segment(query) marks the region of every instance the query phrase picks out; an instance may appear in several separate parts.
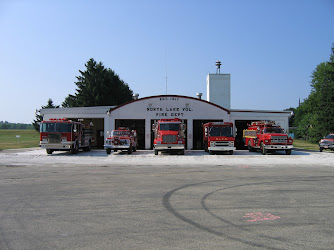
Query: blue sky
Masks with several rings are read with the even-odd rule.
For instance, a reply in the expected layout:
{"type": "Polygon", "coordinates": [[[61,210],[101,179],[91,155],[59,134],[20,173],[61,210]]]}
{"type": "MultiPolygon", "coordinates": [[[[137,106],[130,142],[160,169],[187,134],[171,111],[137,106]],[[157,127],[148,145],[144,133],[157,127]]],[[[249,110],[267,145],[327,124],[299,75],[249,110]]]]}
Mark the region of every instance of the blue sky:
{"type": "Polygon", "coordinates": [[[231,73],[231,109],[254,109],[277,110],[298,106],[298,100],[307,98],[310,92],[310,82],[312,72],[318,64],[329,59],[332,44],[334,40],[334,0],[287,0],[273,1],[247,0],[226,1],[222,0],[192,1],[188,0],[154,1],[145,0],[139,1],[102,1],[68,0],[64,1],[2,0],[0,4],[0,65],[0,121],[31,123],[35,116],[35,110],[46,104],[49,97],[59,106],[67,95],[75,93],[75,82],[80,70],[85,70],[84,64],[91,58],[103,63],[105,67],[113,69],[140,97],[166,94],[166,71],[168,79],[168,93],[195,97],[197,92],[202,92],[206,100],[206,77],[208,73],[216,73],[215,60],[222,61],[221,73],[231,73]]]}

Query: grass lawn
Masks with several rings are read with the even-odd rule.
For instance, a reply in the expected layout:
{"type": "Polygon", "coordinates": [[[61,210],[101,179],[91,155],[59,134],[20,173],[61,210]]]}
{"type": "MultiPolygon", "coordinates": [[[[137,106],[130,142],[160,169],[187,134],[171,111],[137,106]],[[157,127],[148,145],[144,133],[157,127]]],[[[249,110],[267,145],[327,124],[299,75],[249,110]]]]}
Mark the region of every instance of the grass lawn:
{"type": "Polygon", "coordinates": [[[6,149],[27,148],[34,147],[38,147],[39,145],[39,134],[37,131],[33,130],[17,130],[5,129],[7,130],[0,129],[0,150],[6,149]],[[20,138],[15,137],[20,134],[20,138]]]}
{"type": "Polygon", "coordinates": [[[319,151],[319,145],[316,143],[311,143],[307,141],[299,139],[294,139],[293,144],[294,147],[296,148],[300,148],[308,150],[314,150],[319,151]]]}

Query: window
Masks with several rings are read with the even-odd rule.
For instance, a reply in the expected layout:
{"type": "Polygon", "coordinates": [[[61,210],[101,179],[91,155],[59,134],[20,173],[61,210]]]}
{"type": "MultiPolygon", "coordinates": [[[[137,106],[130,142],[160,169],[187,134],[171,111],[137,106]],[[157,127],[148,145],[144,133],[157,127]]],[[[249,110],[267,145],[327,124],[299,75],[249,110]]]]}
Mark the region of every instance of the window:
{"type": "Polygon", "coordinates": [[[160,130],[163,131],[179,131],[180,125],[179,123],[161,123],[160,126],[160,130]]]}
{"type": "Polygon", "coordinates": [[[42,123],[40,127],[40,132],[54,132],[55,128],[55,123],[42,123]]]}
{"type": "Polygon", "coordinates": [[[70,123],[57,123],[55,124],[56,126],[55,132],[68,133],[72,132],[71,131],[71,127],[72,127],[70,123]]]}
{"type": "Polygon", "coordinates": [[[72,124],[68,123],[52,123],[46,122],[48,123],[42,123],[40,127],[40,132],[51,132],[66,133],[70,133],[71,131],[72,124]]]}
{"type": "Polygon", "coordinates": [[[325,139],[334,139],[334,134],[330,134],[326,136],[325,139]]]}
{"type": "Polygon", "coordinates": [[[231,127],[211,127],[209,130],[209,136],[222,136],[231,137],[233,136],[232,129],[231,127]]]}
{"type": "Polygon", "coordinates": [[[277,127],[267,127],[264,129],[264,133],[284,133],[282,129],[283,128],[277,127]]]}

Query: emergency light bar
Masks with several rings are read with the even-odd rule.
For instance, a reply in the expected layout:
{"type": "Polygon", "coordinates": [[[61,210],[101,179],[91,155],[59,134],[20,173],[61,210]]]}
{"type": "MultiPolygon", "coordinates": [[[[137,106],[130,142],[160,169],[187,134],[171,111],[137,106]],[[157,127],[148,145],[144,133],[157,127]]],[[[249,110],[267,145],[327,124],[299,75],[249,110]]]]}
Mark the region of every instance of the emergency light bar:
{"type": "Polygon", "coordinates": [[[67,118],[51,118],[48,120],[53,121],[68,121],[67,118]]]}

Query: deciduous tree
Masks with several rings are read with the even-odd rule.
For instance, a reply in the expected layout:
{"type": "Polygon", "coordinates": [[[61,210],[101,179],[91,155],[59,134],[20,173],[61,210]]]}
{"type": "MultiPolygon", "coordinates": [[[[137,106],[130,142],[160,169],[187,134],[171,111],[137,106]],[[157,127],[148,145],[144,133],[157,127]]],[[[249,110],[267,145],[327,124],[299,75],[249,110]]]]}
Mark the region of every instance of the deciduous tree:
{"type": "Polygon", "coordinates": [[[334,133],[334,44],[332,45],[330,60],[325,62],[320,63],[312,73],[311,87],[312,87],[310,95],[296,110],[294,124],[297,128],[297,135],[300,137],[304,137],[308,138],[312,141],[316,142],[322,137],[329,133],[334,133]]]}

